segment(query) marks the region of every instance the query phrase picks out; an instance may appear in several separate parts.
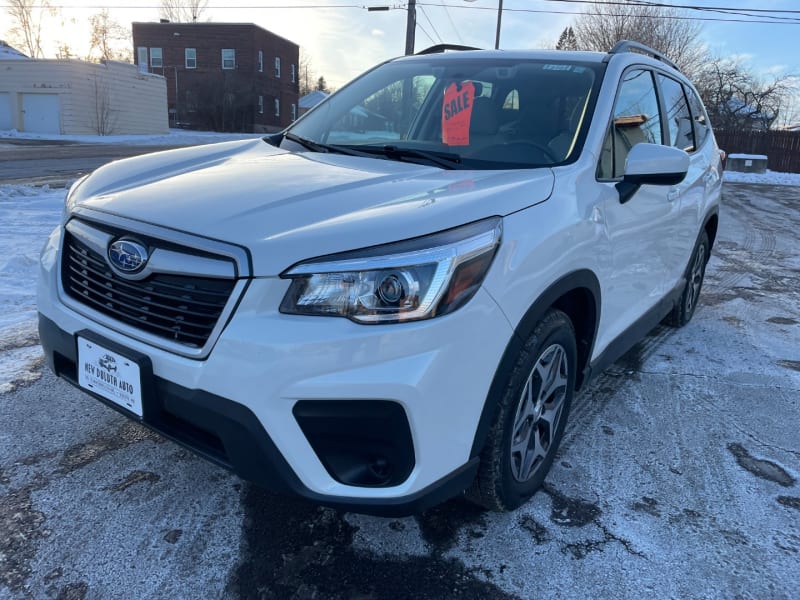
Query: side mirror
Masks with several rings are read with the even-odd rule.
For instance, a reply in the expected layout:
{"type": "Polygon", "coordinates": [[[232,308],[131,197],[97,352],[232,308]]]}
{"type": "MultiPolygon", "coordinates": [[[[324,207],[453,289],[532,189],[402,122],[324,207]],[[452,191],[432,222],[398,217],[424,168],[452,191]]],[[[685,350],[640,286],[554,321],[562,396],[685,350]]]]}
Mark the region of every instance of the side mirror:
{"type": "Polygon", "coordinates": [[[641,185],[675,185],[684,180],[689,167],[689,155],[684,151],[673,147],[647,143],[639,143],[632,148],[627,157],[623,180],[616,185],[622,203],[628,202],[641,185]]]}

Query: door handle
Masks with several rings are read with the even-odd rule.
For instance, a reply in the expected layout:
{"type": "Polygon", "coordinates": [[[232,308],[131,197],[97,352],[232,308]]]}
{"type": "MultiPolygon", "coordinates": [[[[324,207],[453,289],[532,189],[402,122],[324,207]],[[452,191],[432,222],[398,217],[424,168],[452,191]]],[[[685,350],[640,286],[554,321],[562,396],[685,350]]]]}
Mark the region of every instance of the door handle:
{"type": "Polygon", "coordinates": [[[668,202],[672,202],[676,200],[680,197],[680,194],[679,190],[673,188],[668,192],[667,197],[668,202]]]}

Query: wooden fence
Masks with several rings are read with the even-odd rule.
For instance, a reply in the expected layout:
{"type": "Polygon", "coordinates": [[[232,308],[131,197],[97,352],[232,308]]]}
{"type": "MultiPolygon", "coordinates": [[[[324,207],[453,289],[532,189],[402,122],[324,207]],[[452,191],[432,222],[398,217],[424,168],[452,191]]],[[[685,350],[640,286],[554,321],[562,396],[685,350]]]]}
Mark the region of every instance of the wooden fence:
{"type": "Polygon", "coordinates": [[[800,132],[772,131],[714,131],[718,146],[729,154],[743,153],[748,154],[759,154],[768,156],[768,168],[773,171],[783,172],[800,173],[800,132]]]}

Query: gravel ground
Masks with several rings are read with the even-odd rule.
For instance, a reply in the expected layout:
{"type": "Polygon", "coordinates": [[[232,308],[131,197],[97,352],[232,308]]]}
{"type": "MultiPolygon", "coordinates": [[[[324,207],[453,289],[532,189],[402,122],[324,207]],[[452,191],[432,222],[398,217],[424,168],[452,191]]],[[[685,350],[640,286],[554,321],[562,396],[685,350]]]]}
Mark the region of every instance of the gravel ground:
{"type": "Polygon", "coordinates": [[[337,512],[255,488],[128,421],[49,374],[0,396],[0,598],[382,598],[711,597],[796,598],[800,553],[800,343],[800,188],[727,184],[719,236],[695,320],[679,331],[659,327],[576,399],[567,434],[545,489],[519,510],[509,514],[484,513],[459,498],[411,519],[382,519],[337,512]]]}

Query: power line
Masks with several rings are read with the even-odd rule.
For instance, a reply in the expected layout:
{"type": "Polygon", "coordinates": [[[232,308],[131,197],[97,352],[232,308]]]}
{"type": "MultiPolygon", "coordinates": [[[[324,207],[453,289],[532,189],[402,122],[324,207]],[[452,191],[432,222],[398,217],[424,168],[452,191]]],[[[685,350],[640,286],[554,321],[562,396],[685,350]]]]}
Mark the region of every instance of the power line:
{"type": "Polygon", "coordinates": [[[644,0],[632,0],[628,1],[616,0],[544,0],[551,2],[575,3],[582,4],[607,5],[646,5],[667,8],[672,8],[692,10],[736,11],[743,11],[755,13],[777,13],[800,14],[800,10],[735,7],[707,6],[666,3],[644,0]]]}
{"type": "Polygon", "coordinates": [[[427,13],[424,9],[424,7],[420,6],[420,10],[425,18],[428,22],[430,24],[431,28],[441,43],[444,41],[441,36],[436,29],[433,23],[429,17],[428,17],[427,13]]]}
{"type": "MultiPolygon", "coordinates": [[[[207,6],[204,10],[221,10],[226,9],[242,10],[287,9],[331,9],[348,8],[366,10],[368,7],[362,4],[330,4],[296,5],[280,5],[264,6],[242,5],[226,5],[222,6],[212,5],[207,6]]],[[[76,9],[80,10],[87,9],[160,9],[161,5],[151,4],[123,5],[110,7],[107,5],[98,5],[92,4],[80,5],[48,4],[48,7],[54,9],[76,9]]],[[[387,10],[406,10],[399,6],[390,6],[387,10]]],[[[0,8],[8,9],[14,6],[7,4],[0,4],[0,8]]]]}
{"type": "Polygon", "coordinates": [[[459,30],[456,26],[448,10],[446,5],[444,5],[443,0],[440,0],[440,6],[443,8],[452,28],[456,35],[459,43],[464,44],[463,38],[462,38],[459,30]]]}
{"type": "Polygon", "coordinates": [[[416,21],[416,26],[426,35],[432,44],[436,44],[437,43],[418,21],[417,23],[416,21]]]}
{"type": "Polygon", "coordinates": [[[675,4],[670,4],[646,0],[632,0],[629,2],[624,2],[617,0],[600,0],[593,2],[586,0],[544,0],[551,2],[615,6],[619,6],[672,9],[703,12],[716,13],[727,15],[735,15],[753,17],[760,19],[772,19],[778,21],[800,22],[797,17],[781,16],[766,13],[777,12],[795,14],[800,14],[800,11],[783,11],[768,9],[751,9],[695,6],[675,4]]]}
{"type": "MultiPolygon", "coordinates": [[[[729,19],[706,17],[698,17],[674,15],[667,16],[643,15],[637,18],[684,20],[710,22],[764,24],[779,25],[800,25],[800,21],[775,21],[748,19],[729,19]]],[[[503,8],[504,12],[530,13],[533,14],[548,14],[606,16],[619,17],[626,17],[631,16],[624,14],[604,13],[585,11],[552,10],[536,9],[510,8],[503,8]]],[[[465,10],[480,10],[496,12],[496,7],[467,6],[448,4],[448,8],[455,8],[465,10]]],[[[440,5],[429,3],[417,3],[418,6],[438,6],[440,5]]]]}

